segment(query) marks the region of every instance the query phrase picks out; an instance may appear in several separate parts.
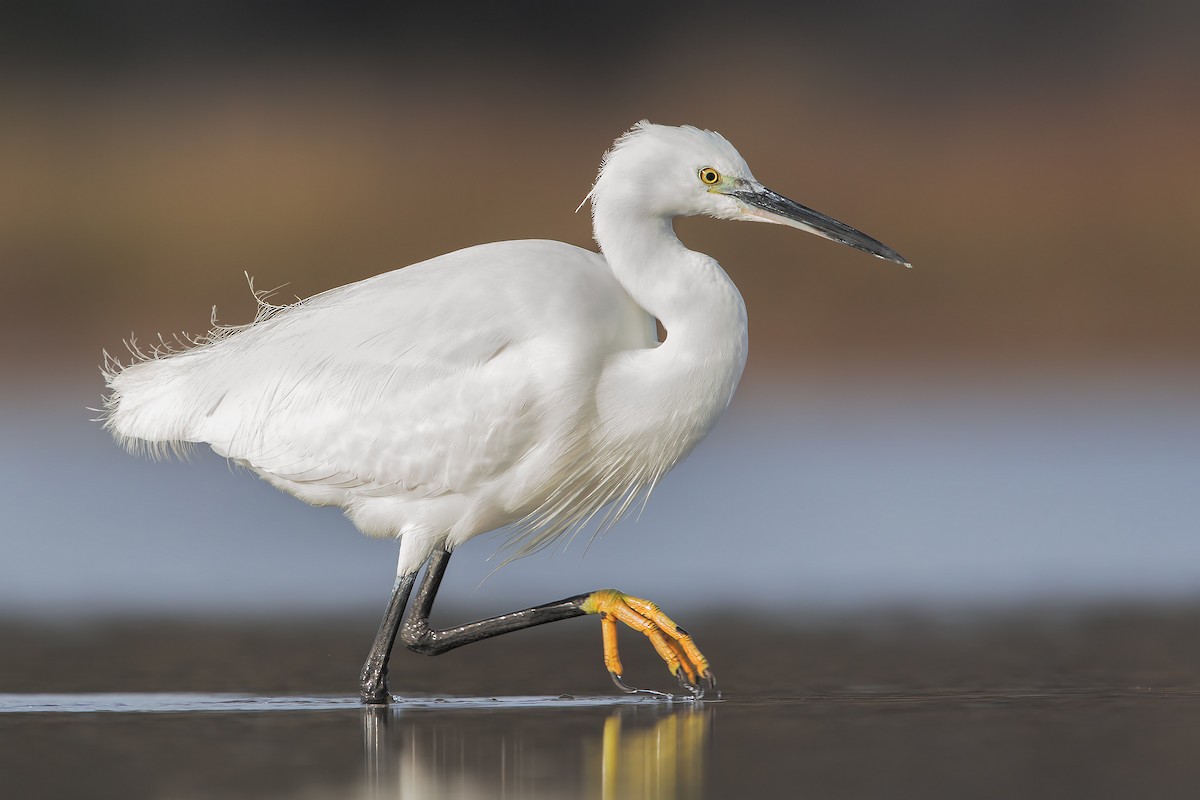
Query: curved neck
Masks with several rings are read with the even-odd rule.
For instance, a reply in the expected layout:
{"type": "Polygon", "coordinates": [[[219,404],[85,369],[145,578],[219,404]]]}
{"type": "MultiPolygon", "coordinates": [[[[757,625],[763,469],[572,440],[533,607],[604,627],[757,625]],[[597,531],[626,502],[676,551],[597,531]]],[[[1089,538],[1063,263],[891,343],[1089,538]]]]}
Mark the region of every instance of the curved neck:
{"type": "Polygon", "coordinates": [[[594,211],[594,236],[617,279],[638,305],[662,322],[670,340],[683,333],[686,338],[709,338],[705,333],[728,340],[744,338],[746,320],[744,303],[734,284],[713,258],[687,249],[676,236],[670,218],[650,215],[634,206],[619,204],[599,204],[594,211]]]}
{"type": "Polygon", "coordinates": [[[660,347],[629,353],[609,377],[601,399],[614,426],[626,432],[662,425],[675,426],[681,457],[708,432],[733,395],[745,363],[747,347],[745,305],[736,287],[714,259],[687,249],[674,234],[670,218],[651,214],[631,202],[598,203],[594,210],[594,234],[616,278],[639,306],[660,320],[667,332],[667,339],[660,347]]]}

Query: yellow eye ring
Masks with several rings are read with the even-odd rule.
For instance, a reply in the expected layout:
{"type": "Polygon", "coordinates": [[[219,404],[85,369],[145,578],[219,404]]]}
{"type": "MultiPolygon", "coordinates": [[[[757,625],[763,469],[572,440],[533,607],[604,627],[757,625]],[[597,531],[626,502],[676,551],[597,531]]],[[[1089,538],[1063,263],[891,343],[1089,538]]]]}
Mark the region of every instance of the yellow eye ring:
{"type": "Polygon", "coordinates": [[[699,170],[698,174],[700,179],[704,184],[709,186],[717,184],[721,179],[720,173],[712,167],[704,167],[699,170]]]}

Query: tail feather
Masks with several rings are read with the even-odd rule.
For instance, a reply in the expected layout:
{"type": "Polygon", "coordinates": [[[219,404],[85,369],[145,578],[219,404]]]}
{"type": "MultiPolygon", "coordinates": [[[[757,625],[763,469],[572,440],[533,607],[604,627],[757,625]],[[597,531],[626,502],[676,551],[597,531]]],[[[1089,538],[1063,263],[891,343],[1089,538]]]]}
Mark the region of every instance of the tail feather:
{"type": "Polygon", "coordinates": [[[100,421],[119,443],[130,451],[160,457],[171,455],[186,456],[195,442],[207,441],[201,429],[204,421],[225,396],[220,380],[211,380],[222,372],[214,369],[213,348],[238,333],[263,327],[267,321],[291,307],[269,303],[270,292],[254,290],[253,281],[247,273],[246,278],[257,305],[255,318],[246,325],[226,325],[218,323],[214,306],[210,330],[202,336],[176,336],[169,340],[161,337],[144,350],[133,336],[125,344],[133,360],[128,365],[106,352],[101,370],[108,388],[100,421]]]}
{"type": "Polygon", "coordinates": [[[123,447],[131,451],[158,457],[187,455],[193,441],[191,395],[184,356],[147,357],[137,353],[138,360],[125,366],[106,353],[103,371],[109,392],[104,398],[103,425],[123,447]]]}

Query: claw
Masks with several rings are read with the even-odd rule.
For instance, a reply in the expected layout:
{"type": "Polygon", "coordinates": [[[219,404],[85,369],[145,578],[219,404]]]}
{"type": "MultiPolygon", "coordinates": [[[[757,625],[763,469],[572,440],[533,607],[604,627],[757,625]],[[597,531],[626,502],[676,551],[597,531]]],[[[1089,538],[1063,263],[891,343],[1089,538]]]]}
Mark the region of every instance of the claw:
{"type": "Polygon", "coordinates": [[[610,671],[610,676],[614,683],[625,693],[632,694],[655,697],[671,700],[675,699],[673,695],[653,690],[636,688],[625,683],[622,676],[618,673],[610,671]]]}
{"type": "Polygon", "coordinates": [[[675,671],[675,676],[682,690],[692,699],[701,699],[704,695],[704,688],[691,681],[685,673],[682,667],[675,671]]]}
{"type": "Polygon", "coordinates": [[[632,694],[637,693],[637,689],[625,683],[622,676],[618,673],[610,670],[609,673],[612,680],[620,690],[626,693],[632,694]]]}

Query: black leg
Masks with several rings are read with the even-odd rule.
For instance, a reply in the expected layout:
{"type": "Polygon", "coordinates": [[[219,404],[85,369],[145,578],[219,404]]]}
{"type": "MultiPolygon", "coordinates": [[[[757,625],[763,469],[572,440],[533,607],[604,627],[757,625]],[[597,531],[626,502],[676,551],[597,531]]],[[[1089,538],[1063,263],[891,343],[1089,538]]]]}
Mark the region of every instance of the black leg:
{"type": "Polygon", "coordinates": [[[546,604],[442,630],[431,629],[428,620],[433,602],[449,561],[450,551],[438,550],[431,556],[422,583],[400,630],[400,639],[409,650],[428,655],[436,655],[479,640],[539,625],[587,614],[582,606],[592,594],[583,594],[546,604]]]}
{"type": "Polygon", "coordinates": [[[437,655],[470,643],[530,627],[588,614],[600,614],[604,633],[605,663],[614,681],[623,691],[658,695],[662,693],[634,689],[623,682],[616,644],[616,623],[620,621],[644,633],[693,699],[699,699],[715,685],[706,660],[684,630],[673,622],[654,604],[612,589],[600,590],[446,629],[432,629],[429,624],[429,614],[449,562],[450,552],[443,549],[435,552],[426,563],[424,577],[410,608],[404,613],[415,579],[415,573],[398,578],[386,613],[361,675],[362,699],[367,705],[386,705],[389,701],[387,685],[387,667],[391,649],[397,635],[409,650],[428,655],[437,655]]]}
{"type": "Polygon", "coordinates": [[[386,611],[360,676],[361,696],[365,704],[387,704],[390,699],[387,684],[387,672],[390,653],[402,620],[403,613],[411,592],[415,578],[414,574],[398,576],[386,611]]]}

